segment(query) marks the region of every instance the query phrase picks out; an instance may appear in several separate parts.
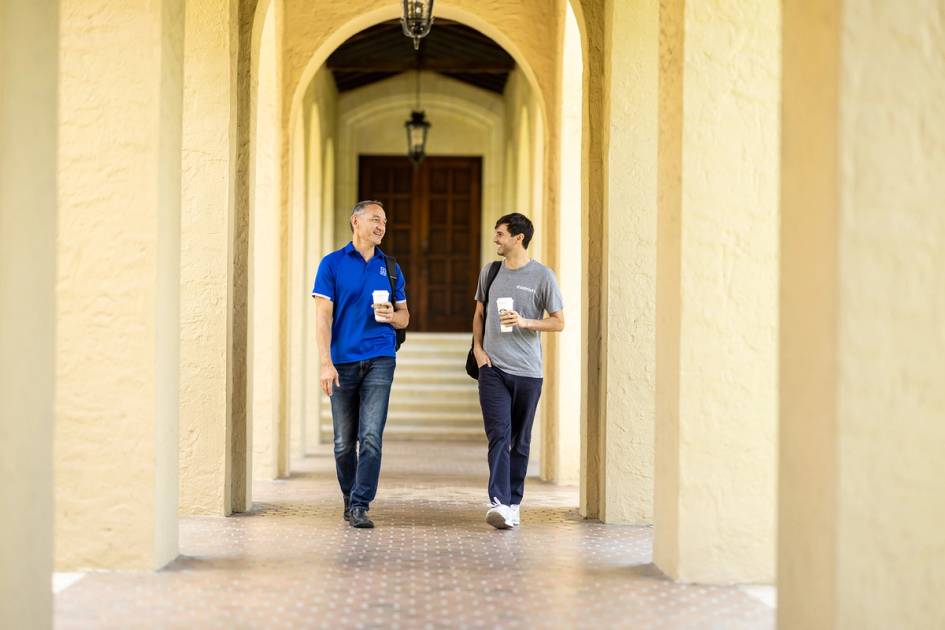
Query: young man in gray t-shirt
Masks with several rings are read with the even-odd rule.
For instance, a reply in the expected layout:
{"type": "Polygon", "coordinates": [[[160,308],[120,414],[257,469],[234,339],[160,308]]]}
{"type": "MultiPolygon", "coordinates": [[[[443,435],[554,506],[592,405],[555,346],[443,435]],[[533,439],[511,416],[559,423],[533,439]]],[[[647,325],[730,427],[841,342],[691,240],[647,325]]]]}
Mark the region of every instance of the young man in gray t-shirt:
{"type": "Polygon", "coordinates": [[[540,332],[558,332],[564,329],[563,305],[560,291],[553,272],[528,256],[527,247],[534,233],[532,222],[522,214],[514,213],[499,218],[495,227],[494,240],[498,255],[505,258],[491,286],[487,287],[491,263],[481,271],[475,298],[477,302],[473,323],[473,350],[479,370],[479,395],[488,442],[488,458],[490,473],[488,489],[492,506],[485,517],[488,523],[499,529],[507,529],[520,524],[519,508],[524,492],[524,482],[527,471],[532,426],[543,382],[540,332]]]}

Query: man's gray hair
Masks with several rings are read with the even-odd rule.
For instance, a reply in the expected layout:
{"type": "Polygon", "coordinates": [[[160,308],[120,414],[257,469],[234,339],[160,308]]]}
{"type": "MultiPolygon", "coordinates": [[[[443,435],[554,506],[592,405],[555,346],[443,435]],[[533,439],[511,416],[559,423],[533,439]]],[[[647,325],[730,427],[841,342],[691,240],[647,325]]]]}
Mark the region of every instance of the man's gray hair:
{"type": "Polygon", "coordinates": [[[383,203],[376,200],[365,200],[357,202],[353,207],[349,219],[349,227],[353,233],[353,224],[351,220],[355,215],[362,215],[368,206],[376,205],[382,209],[384,209],[383,203]]]}

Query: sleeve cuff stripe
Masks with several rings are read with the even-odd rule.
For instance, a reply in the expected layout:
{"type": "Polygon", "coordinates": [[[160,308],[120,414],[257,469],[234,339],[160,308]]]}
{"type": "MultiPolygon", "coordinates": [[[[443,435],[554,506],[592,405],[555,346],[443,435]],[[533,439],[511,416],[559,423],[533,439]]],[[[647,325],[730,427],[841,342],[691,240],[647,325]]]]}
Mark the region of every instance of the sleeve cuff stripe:
{"type": "Polygon", "coordinates": [[[332,301],[331,297],[330,297],[326,295],[315,292],[313,292],[312,295],[314,297],[319,297],[332,301]]]}

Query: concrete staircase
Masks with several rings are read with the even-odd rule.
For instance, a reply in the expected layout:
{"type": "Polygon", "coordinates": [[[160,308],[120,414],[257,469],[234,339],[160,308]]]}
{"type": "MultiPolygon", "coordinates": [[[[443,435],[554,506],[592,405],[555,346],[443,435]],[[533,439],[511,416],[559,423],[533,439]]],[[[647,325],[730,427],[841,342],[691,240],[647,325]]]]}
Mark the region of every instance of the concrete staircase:
{"type": "MultiPolygon", "coordinates": [[[[468,333],[408,333],[407,340],[398,353],[397,364],[391,395],[391,402],[384,436],[385,440],[434,440],[485,441],[482,419],[478,398],[477,383],[464,372],[465,361],[471,337],[468,333]]],[[[330,402],[323,396],[320,430],[323,443],[330,443],[332,438],[332,424],[330,402]]]]}

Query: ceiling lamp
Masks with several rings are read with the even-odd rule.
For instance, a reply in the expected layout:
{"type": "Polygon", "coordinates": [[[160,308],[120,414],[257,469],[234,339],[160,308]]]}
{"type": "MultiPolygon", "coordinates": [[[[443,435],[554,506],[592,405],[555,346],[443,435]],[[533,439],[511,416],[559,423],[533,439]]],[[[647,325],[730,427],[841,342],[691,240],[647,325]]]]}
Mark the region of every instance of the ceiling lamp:
{"type": "Polygon", "coordinates": [[[428,132],[432,124],[425,119],[425,113],[420,106],[421,86],[420,88],[421,74],[418,53],[418,61],[416,73],[416,107],[411,113],[410,119],[406,121],[405,125],[407,136],[407,156],[414,165],[418,165],[425,157],[428,132]]]}
{"type": "Polygon", "coordinates": [[[413,40],[415,50],[419,49],[420,40],[429,33],[433,23],[433,17],[432,13],[434,0],[403,0],[403,16],[401,20],[404,34],[413,40]]]}
{"type": "Polygon", "coordinates": [[[425,118],[425,112],[413,110],[411,114],[411,118],[405,123],[408,147],[408,156],[413,164],[418,165],[425,157],[428,131],[431,125],[425,118]]]}

